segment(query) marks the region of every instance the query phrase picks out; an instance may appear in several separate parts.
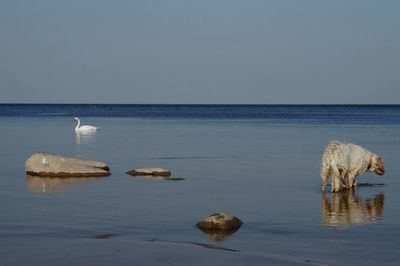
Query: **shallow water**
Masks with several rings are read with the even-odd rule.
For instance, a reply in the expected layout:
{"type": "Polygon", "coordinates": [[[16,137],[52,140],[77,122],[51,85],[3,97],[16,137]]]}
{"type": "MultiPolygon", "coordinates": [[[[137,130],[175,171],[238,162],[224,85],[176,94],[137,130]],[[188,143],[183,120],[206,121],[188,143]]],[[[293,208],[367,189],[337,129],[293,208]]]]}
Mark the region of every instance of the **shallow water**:
{"type": "Polygon", "coordinates": [[[392,110],[369,109],[378,124],[358,116],[347,123],[334,123],[341,116],[351,115],[347,109],[327,122],[330,112],[322,108],[324,116],[315,120],[307,114],[299,118],[281,119],[278,114],[272,119],[252,117],[172,116],[157,115],[152,117],[137,115],[95,115],[81,117],[82,123],[99,126],[101,130],[94,134],[75,135],[72,117],[63,109],[55,115],[9,115],[2,106],[0,121],[1,142],[0,159],[2,187],[0,191],[0,265],[17,265],[48,264],[59,265],[127,263],[134,261],[145,265],[164,264],[221,264],[221,260],[211,259],[216,254],[225,254],[228,258],[233,251],[244,256],[236,261],[237,265],[256,264],[265,256],[310,264],[326,263],[336,265],[397,265],[400,260],[398,249],[400,242],[400,190],[398,155],[400,151],[400,125],[396,124],[400,112],[398,106],[392,110]],[[321,192],[319,172],[322,152],[326,143],[333,139],[354,142],[382,156],[385,160],[386,173],[383,177],[366,173],[357,180],[373,186],[361,186],[356,191],[334,194],[321,192]],[[112,175],[104,178],[44,178],[25,176],[24,163],[32,152],[44,151],[107,162],[111,168],[112,175]],[[228,212],[242,218],[244,225],[231,235],[207,234],[197,229],[194,225],[204,217],[218,211],[228,212]],[[185,178],[181,182],[131,177],[124,172],[135,167],[163,167],[171,170],[174,177],[185,178]],[[144,258],[150,253],[160,259],[151,261],[144,258]],[[193,247],[183,255],[180,250],[193,247]],[[390,119],[379,119],[389,113],[390,119]]]}

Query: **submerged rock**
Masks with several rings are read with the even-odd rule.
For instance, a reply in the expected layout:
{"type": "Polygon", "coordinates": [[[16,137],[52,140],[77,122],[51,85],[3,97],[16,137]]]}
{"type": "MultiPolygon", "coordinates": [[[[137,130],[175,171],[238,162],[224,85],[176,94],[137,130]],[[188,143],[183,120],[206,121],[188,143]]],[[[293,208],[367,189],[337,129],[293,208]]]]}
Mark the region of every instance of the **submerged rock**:
{"type": "Polygon", "coordinates": [[[238,229],[243,223],[240,219],[236,217],[229,214],[223,213],[216,213],[207,217],[200,222],[195,225],[200,229],[205,230],[227,230],[238,229]]]}
{"type": "Polygon", "coordinates": [[[171,172],[169,170],[160,168],[136,168],[138,169],[133,169],[127,172],[127,174],[129,174],[133,176],[162,176],[167,177],[171,176],[171,172]]]}
{"type": "Polygon", "coordinates": [[[65,177],[86,177],[109,176],[110,174],[108,165],[104,163],[96,161],[90,160],[86,160],[75,158],[69,158],[54,154],[44,152],[32,154],[27,160],[25,164],[25,169],[27,174],[32,176],[65,177]]]}
{"type": "Polygon", "coordinates": [[[108,239],[112,237],[118,236],[117,234],[111,233],[107,233],[103,234],[96,235],[92,238],[99,239],[108,239]]]}

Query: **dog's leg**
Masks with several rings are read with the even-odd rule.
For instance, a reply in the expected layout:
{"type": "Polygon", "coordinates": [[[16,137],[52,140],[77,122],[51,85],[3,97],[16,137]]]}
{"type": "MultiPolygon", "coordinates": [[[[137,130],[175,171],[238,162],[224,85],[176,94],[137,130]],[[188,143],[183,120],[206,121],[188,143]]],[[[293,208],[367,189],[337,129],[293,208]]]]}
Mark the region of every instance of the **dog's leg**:
{"type": "Polygon", "coordinates": [[[322,191],[324,191],[326,190],[326,186],[327,182],[328,181],[331,174],[331,170],[330,166],[326,163],[323,163],[321,170],[322,187],[322,191]]]}
{"type": "Polygon", "coordinates": [[[340,189],[341,180],[339,171],[333,169],[332,173],[331,182],[331,192],[338,192],[340,189]]]}
{"type": "Polygon", "coordinates": [[[355,182],[356,175],[352,173],[349,173],[348,180],[348,187],[351,188],[355,188],[357,185],[356,180],[355,182]]]}
{"type": "Polygon", "coordinates": [[[335,191],[338,192],[341,190],[342,186],[341,180],[340,177],[335,177],[337,178],[336,187],[335,191]]]}
{"type": "Polygon", "coordinates": [[[329,178],[329,176],[325,175],[324,175],[320,178],[322,178],[322,191],[325,191],[326,189],[326,185],[329,178]]]}
{"type": "Polygon", "coordinates": [[[336,192],[336,186],[337,180],[337,176],[333,175],[332,174],[331,181],[331,192],[336,192]]]}
{"type": "Polygon", "coordinates": [[[348,183],[347,185],[348,181],[348,173],[342,169],[339,169],[340,179],[340,188],[349,188],[348,183]]]}

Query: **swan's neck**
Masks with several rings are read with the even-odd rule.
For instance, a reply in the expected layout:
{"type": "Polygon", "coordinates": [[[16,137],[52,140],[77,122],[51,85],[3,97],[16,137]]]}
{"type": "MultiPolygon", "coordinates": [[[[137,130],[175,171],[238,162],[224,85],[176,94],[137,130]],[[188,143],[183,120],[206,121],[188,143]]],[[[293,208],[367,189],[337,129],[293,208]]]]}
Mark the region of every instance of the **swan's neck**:
{"type": "Polygon", "coordinates": [[[75,128],[75,130],[78,130],[80,126],[80,121],[78,117],[77,119],[77,124],[75,128]]]}

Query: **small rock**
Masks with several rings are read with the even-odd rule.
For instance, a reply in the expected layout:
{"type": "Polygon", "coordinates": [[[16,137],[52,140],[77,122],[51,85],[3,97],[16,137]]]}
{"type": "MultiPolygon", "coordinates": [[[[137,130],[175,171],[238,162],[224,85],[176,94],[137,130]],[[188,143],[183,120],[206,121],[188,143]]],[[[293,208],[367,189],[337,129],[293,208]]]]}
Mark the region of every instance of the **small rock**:
{"type": "Polygon", "coordinates": [[[240,219],[234,216],[224,213],[215,213],[204,219],[200,222],[195,225],[200,229],[219,230],[223,230],[236,229],[240,227],[243,223],[240,219]]]}
{"type": "Polygon", "coordinates": [[[164,176],[168,177],[171,176],[171,172],[168,170],[160,168],[140,168],[136,169],[133,169],[127,172],[127,174],[129,174],[133,176],[164,176]]]}
{"type": "Polygon", "coordinates": [[[27,160],[25,164],[25,170],[28,175],[36,176],[57,177],[89,177],[108,176],[110,175],[109,168],[106,164],[101,162],[90,160],[84,160],[76,158],[69,158],[54,154],[44,152],[32,154],[27,160]]]}

